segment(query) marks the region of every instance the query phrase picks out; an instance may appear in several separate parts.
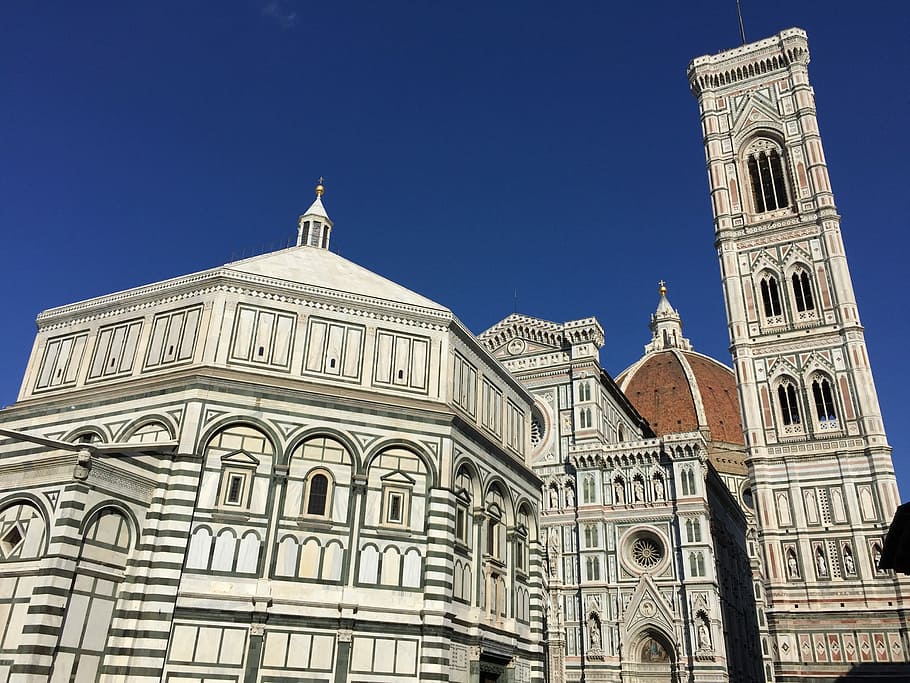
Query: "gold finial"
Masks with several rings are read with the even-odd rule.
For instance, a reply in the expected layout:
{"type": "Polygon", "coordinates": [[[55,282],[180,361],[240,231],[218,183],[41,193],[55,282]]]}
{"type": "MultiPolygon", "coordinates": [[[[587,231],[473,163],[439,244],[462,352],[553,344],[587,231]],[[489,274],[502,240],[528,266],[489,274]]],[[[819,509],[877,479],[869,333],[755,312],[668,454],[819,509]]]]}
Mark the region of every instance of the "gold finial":
{"type": "Polygon", "coordinates": [[[665,281],[661,280],[659,282],[659,292],[661,295],[665,295],[667,293],[667,289],[665,281]]]}
{"type": "Polygon", "coordinates": [[[324,185],[324,177],[320,176],[318,183],[315,189],[316,195],[317,198],[321,197],[324,193],[325,190],[324,185]]]}

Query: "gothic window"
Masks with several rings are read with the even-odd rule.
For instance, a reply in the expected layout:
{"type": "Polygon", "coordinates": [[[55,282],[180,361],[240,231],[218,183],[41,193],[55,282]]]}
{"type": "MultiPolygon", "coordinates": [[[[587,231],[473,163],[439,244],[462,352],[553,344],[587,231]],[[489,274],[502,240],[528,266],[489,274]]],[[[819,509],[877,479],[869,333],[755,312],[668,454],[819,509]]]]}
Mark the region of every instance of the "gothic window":
{"type": "Polygon", "coordinates": [[[617,427],[617,441],[622,443],[625,439],[625,430],[623,425],[619,424],[617,427]]]}
{"type": "Polygon", "coordinates": [[[801,421],[799,408],[796,391],[794,384],[788,380],[784,380],[777,388],[778,400],[780,408],[781,419],[784,426],[792,426],[799,425],[801,421]]]}
{"type": "Polygon", "coordinates": [[[686,469],[682,473],[681,479],[683,495],[695,495],[696,493],[694,472],[690,469],[686,469]]]}
{"type": "Polygon", "coordinates": [[[590,382],[583,382],[578,385],[578,393],[579,401],[590,401],[592,396],[590,382]]]}
{"type": "Polygon", "coordinates": [[[583,503],[591,503],[595,502],[595,482],[593,476],[589,476],[584,477],[582,484],[583,503]]]}
{"type": "Polygon", "coordinates": [[[756,214],[787,207],[788,202],[783,162],[780,150],[775,143],[765,139],[755,141],[750,147],[746,158],[754,206],[756,214]]]}
{"type": "Polygon", "coordinates": [[[595,556],[590,556],[586,558],[586,577],[588,581],[600,581],[600,558],[595,556]]]}
{"type": "Polygon", "coordinates": [[[585,526],[584,534],[585,538],[585,548],[594,548],[598,546],[599,542],[599,536],[597,524],[589,524],[585,526]]]}
{"type": "Polygon", "coordinates": [[[690,575],[700,577],[705,575],[705,569],[704,552],[695,552],[689,554],[690,570],[690,575]]]}
{"type": "Polygon", "coordinates": [[[590,408],[584,408],[579,410],[579,422],[580,428],[584,429],[589,428],[593,426],[592,412],[591,412],[590,408]]]}
{"type": "Polygon", "coordinates": [[[686,527],[686,533],[688,542],[701,542],[701,528],[699,520],[687,520],[685,525],[686,527]]]}
{"type": "Polygon", "coordinates": [[[799,271],[792,274],[791,279],[795,305],[798,312],[806,312],[814,310],[814,304],[809,277],[805,271],[799,271]]]}
{"type": "Polygon", "coordinates": [[[760,289],[764,313],[765,317],[769,319],[775,318],[782,315],[782,310],[780,294],[780,290],[777,278],[769,274],[762,277],[760,284],[760,289]]]}
{"type": "Polygon", "coordinates": [[[832,423],[837,421],[837,416],[834,403],[831,384],[827,378],[822,376],[816,376],[812,382],[812,392],[817,418],[820,423],[832,423]]]}

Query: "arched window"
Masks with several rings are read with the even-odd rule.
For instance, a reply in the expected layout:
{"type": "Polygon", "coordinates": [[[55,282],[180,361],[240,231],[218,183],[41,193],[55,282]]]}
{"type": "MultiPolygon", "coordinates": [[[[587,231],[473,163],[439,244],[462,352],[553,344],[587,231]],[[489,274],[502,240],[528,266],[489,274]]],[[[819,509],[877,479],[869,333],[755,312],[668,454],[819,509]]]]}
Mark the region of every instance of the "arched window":
{"type": "Polygon", "coordinates": [[[782,311],[779,287],[777,278],[772,275],[765,275],[760,282],[760,289],[764,313],[766,318],[772,318],[782,315],[782,311]]]}
{"type": "Polygon", "coordinates": [[[492,557],[498,559],[502,559],[501,544],[502,529],[501,512],[496,506],[490,506],[487,510],[488,517],[487,524],[487,553],[492,557]]]}
{"type": "Polygon", "coordinates": [[[623,424],[619,424],[617,427],[617,441],[622,443],[625,439],[625,430],[623,424]]]}
{"type": "Polygon", "coordinates": [[[515,537],[515,566],[517,570],[526,573],[528,572],[528,550],[527,546],[530,533],[530,511],[526,505],[522,505],[519,509],[518,514],[518,522],[515,537]]]}
{"type": "Polygon", "coordinates": [[[126,440],[130,443],[152,443],[169,440],[173,438],[170,430],[165,424],[156,421],[147,423],[132,432],[126,440]]]}
{"type": "Polygon", "coordinates": [[[101,434],[93,430],[86,430],[80,432],[70,440],[75,443],[86,444],[103,443],[104,439],[101,434]]]}
{"type": "Polygon", "coordinates": [[[473,481],[470,472],[463,464],[459,469],[456,475],[456,482],[455,486],[456,496],[455,525],[455,537],[458,542],[468,545],[470,540],[469,527],[469,504],[473,496],[473,481]]]}
{"type": "Polygon", "coordinates": [[[585,539],[585,548],[593,548],[598,546],[599,542],[599,536],[597,524],[587,524],[584,531],[585,539]]]}
{"type": "Polygon", "coordinates": [[[62,636],[57,649],[51,674],[52,680],[96,680],[124,573],[133,545],[131,524],[118,508],[108,507],[100,510],[90,519],[84,531],[79,559],[68,596],[61,629],[62,636]]]}
{"type": "Polygon", "coordinates": [[[308,439],[294,448],[290,456],[288,480],[288,495],[285,512],[288,516],[306,515],[311,517],[332,518],[334,509],[337,515],[334,521],[339,522],[346,518],[345,501],[350,480],[352,457],[343,443],[327,437],[317,436],[308,439]],[[336,499],[340,500],[338,506],[334,503],[336,499]]]}
{"type": "Polygon", "coordinates": [[[583,503],[593,503],[595,499],[595,482],[593,476],[588,475],[584,478],[582,483],[583,503]]]}
{"type": "Polygon", "coordinates": [[[688,542],[701,542],[701,528],[699,520],[686,520],[686,533],[688,542]]]}
{"type": "Polygon", "coordinates": [[[782,422],[784,426],[800,425],[800,414],[795,387],[788,380],[780,384],[777,389],[779,403],[782,422]]]}
{"type": "Polygon", "coordinates": [[[690,469],[687,469],[682,472],[682,491],[683,495],[695,495],[696,493],[694,472],[690,469]]]}
{"type": "Polygon", "coordinates": [[[586,577],[588,581],[600,581],[600,562],[599,557],[589,557],[586,558],[586,577]]]}
{"type": "Polygon", "coordinates": [[[319,472],[311,476],[308,482],[307,491],[307,498],[306,515],[324,516],[326,512],[328,498],[329,480],[325,474],[319,472]]]}
{"type": "Polygon", "coordinates": [[[817,418],[820,423],[836,422],[837,418],[837,414],[835,408],[831,384],[827,378],[822,376],[816,376],[812,382],[812,391],[817,418]]]}
{"type": "Polygon", "coordinates": [[[497,560],[504,561],[504,542],[505,526],[503,518],[504,498],[498,487],[494,485],[489,491],[486,497],[486,551],[489,556],[497,560]]]}
{"type": "Polygon", "coordinates": [[[791,279],[795,305],[798,312],[806,312],[814,310],[814,303],[809,276],[805,271],[799,271],[792,274],[791,279]]]}
{"type": "Polygon", "coordinates": [[[756,140],[749,148],[746,160],[752,193],[755,212],[760,213],[774,210],[788,206],[788,201],[784,171],[781,153],[776,144],[766,139],[756,140]]]}
{"type": "Polygon", "coordinates": [[[44,554],[46,542],[46,525],[43,517],[35,506],[27,502],[15,502],[0,511],[0,562],[17,561],[39,558],[44,554]]]}

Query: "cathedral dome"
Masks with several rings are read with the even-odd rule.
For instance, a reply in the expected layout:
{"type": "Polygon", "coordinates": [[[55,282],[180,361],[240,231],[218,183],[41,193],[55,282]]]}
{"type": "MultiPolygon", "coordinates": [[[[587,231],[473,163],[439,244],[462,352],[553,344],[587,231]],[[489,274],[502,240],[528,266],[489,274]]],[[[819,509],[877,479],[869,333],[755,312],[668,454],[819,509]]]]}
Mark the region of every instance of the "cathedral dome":
{"type": "Polygon", "coordinates": [[[670,433],[709,430],[711,441],[742,445],[744,441],[736,382],[733,371],[722,363],[691,350],[671,348],[648,353],[619,376],[616,382],[641,415],[647,419],[655,433],[660,436],[670,433]]]}
{"type": "Polygon", "coordinates": [[[680,432],[699,431],[707,435],[709,443],[709,458],[718,470],[739,473],[745,472],[743,460],[744,438],[736,380],[732,369],[720,362],[693,350],[690,341],[682,336],[682,322],[678,313],[670,304],[666,296],[666,287],[661,283],[659,304],[651,319],[652,340],[646,347],[643,357],[617,376],[617,383],[633,406],[648,422],[658,436],[680,432]]]}

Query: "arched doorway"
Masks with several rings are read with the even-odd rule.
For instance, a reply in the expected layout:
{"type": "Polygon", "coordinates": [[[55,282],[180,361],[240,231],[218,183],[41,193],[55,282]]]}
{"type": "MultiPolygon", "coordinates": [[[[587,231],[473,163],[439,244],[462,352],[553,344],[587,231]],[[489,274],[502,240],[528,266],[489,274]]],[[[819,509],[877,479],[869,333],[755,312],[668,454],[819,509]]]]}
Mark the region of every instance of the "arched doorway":
{"type": "Polygon", "coordinates": [[[631,647],[627,651],[623,667],[625,674],[624,679],[634,683],[678,683],[677,668],[675,649],[666,635],[649,627],[630,640],[631,647]]]}

